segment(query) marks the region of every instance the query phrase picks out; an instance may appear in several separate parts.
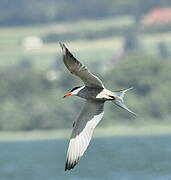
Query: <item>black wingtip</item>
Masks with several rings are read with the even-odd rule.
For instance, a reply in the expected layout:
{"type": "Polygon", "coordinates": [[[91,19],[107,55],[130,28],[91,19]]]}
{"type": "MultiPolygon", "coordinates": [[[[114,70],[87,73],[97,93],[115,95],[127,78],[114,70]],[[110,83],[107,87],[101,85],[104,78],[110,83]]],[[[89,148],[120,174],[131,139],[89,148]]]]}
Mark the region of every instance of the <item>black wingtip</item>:
{"type": "Polygon", "coordinates": [[[63,50],[63,48],[67,49],[67,48],[64,43],[60,42],[59,43],[60,46],[63,50]]]}
{"type": "Polygon", "coordinates": [[[67,157],[65,165],[65,171],[70,170],[70,164],[67,157]]]}
{"type": "Polygon", "coordinates": [[[66,162],[65,167],[65,171],[70,170],[73,168],[71,164],[66,162]]]}
{"type": "Polygon", "coordinates": [[[65,171],[73,169],[77,164],[79,160],[79,159],[78,157],[75,161],[71,162],[68,161],[68,159],[66,160],[65,167],[65,171]]]}
{"type": "Polygon", "coordinates": [[[61,42],[59,42],[60,47],[63,49],[64,48],[64,44],[61,42]]]}
{"type": "Polygon", "coordinates": [[[67,162],[66,161],[65,167],[65,171],[73,169],[75,165],[71,163],[67,162]]]}
{"type": "Polygon", "coordinates": [[[64,43],[59,42],[59,44],[63,52],[63,55],[69,54],[70,53],[71,54],[67,48],[64,43]]]}
{"type": "Polygon", "coordinates": [[[66,47],[63,43],[59,42],[59,44],[62,50],[63,54],[63,56],[67,54],[67,50],[68,51],[66,47]]]}
{"type": "Polygon", "coordinates": [[[67,171],[68,170],[65,164],[65,171],[67,171]]]}

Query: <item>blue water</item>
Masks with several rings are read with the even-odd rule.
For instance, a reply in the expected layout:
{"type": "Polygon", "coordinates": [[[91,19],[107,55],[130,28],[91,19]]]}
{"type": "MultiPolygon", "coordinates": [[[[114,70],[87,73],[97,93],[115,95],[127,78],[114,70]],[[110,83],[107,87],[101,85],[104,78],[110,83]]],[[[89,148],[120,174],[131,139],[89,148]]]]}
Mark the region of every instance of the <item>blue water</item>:
{"type": "Polygon", "coordinates": [[[68,142],[65,140],[46,140],[38,141],[16,142],[0,142],[0,180],[171,180],[171,136],[139,136],[137,137],[133,136],[131,137],[96,138],[92,140],[90,146],[85,154],[81,159],[78,165],[71,171],[64,172],[64,164],[68,142]]]}

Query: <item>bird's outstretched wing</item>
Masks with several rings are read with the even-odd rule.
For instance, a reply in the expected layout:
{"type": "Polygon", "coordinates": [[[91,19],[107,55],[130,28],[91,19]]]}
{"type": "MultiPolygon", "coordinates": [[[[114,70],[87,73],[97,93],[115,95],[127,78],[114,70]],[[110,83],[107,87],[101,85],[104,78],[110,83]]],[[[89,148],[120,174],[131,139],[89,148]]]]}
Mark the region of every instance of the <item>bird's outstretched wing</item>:
{"type": "Polygon", "coordinates": [[[93,101],[87,100],[82,111],[74,125],[69,144],[67,155],[65,167],[65,171],[74,168],[74,167],[78,162],[80,158],[84,153],[88,146],[92,136],[94,129],[99,122],[102,118],[104,113],[104,104],[103,102],[93,101]]]}
{"type": "Polygon", "coordinates": [[[63,61],[65,65],[70,72],[74,74],[80,78],[81,78],[85,85],[91,87],[104,88],[104,86],[101,80],[96,76],[89,71],[88,68],[77,60],[66,47],[64,44],[60,43],[61,49],[62,47],[63,55],[63,61]]]}

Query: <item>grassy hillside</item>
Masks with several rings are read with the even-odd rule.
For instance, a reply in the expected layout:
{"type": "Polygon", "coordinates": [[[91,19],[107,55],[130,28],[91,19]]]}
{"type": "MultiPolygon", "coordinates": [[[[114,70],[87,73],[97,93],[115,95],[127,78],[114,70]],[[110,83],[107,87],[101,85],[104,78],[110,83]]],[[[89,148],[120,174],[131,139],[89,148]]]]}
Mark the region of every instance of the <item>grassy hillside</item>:
{"type": "MultiPolygon", "coordinates": [[[[129,16],[125,16],[123,17],[94,20],[90,20],[80,21],[74,23],[56,24],[36,26],[20,27],[7,28],[3,27],[0,28],[0,54],[1,62],[0,66],[2,67],[10,65],[14,65],[26,58],[28,59],[39,68],[44,69],[48,68],[51,63],[55,60],[57,56],[60,56],[61,52],[58,45],[58,39],[53,43],[44,44],[42,48],[37,50],[26,50],[23,46],[23,42],[26,37],[33,36],[43,37],[49,33],[62,34],[66,35],[70,32],[77,34],[85,32],[93,32],[100,31],[102,32],[106,29],[122,27],[123,29],[133,25],[133,19],[129,16]]],[[[77,54],[77,57],[80,57],[84,61],[94,60],[96,61],[99,59],[103,60],[104,59],[108,60],[122,47],[124,42],[123,35],[113,35],[111,36],[102,38],[94,39],[80,39],[73,41],[67,42],[67,44],[72,51],[77,54]]],[[[141,42],[141,49],[150,54],[157,54],[157,43],[164,41],[169,47],[171,44],[171,33],[161,33],[159,34],[140,34],[139,38],[141,42]]]]}

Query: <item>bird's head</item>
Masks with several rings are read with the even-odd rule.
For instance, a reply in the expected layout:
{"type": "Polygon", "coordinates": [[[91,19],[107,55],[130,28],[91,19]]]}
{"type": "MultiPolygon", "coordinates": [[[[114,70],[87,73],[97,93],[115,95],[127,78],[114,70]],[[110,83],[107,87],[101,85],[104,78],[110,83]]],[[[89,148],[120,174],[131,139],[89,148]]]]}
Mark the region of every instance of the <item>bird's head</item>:
{"type": "Polygon", "coordinates": [[[72,96],[76,95],[74,96],[78,95],[78,94],[83,87],[79,86],[75,87],[70,91],[70,92],[65,94],[64,97],[65,98],[71,96],[72,96]]]}

